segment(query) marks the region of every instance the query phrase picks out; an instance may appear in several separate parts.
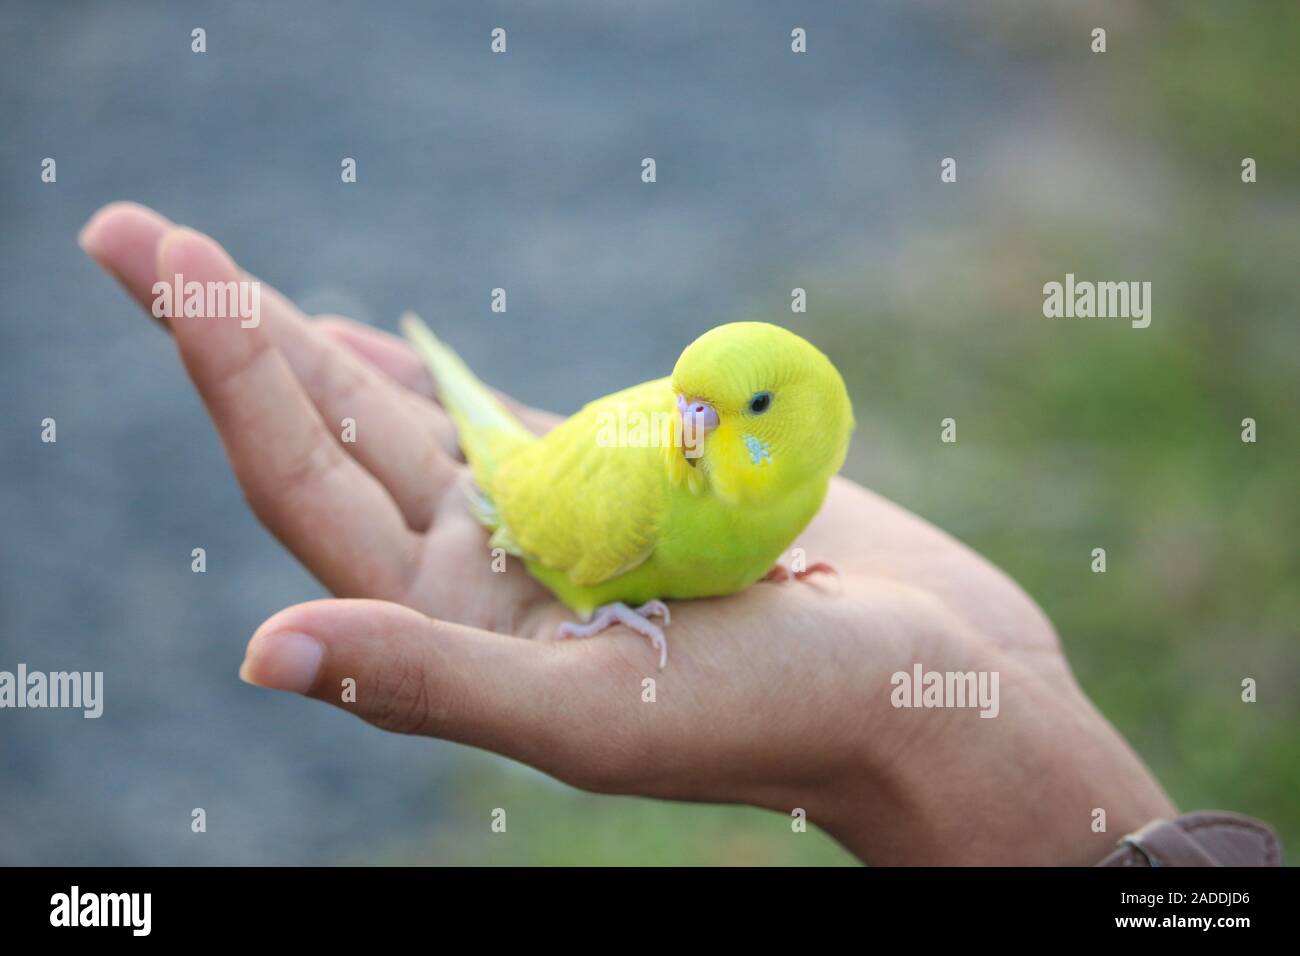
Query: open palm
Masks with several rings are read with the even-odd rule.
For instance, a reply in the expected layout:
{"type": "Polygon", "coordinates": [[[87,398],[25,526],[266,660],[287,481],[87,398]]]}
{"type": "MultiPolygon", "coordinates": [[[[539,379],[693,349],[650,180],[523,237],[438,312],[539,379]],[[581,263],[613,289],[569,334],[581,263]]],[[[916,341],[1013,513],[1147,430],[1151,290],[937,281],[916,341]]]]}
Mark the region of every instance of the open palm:
{"type": "MultiPolygon", "coordinates": [[[[661,674],[644,639],[620,627],[590,640],[555,642],[549,638],[570,615],[512,559],[502,572],[467,504],[466,475],[450,420],[432,400],[427,372],[401,340],[344,318],[308,318],[263,283],[260,325],[246,328],[236,319],[170,318],[179,353],[221,436],[235,474],[258,517],[338,599],[290,607],[264,623],[251,642],[242,674],[256,684],[309,694],[348,709],[386,729],[439,736],[505,753],[588,789],[802,810],[871,862],[944,860],[959,846],[967,858],[991,858],[1028,811],[1008,800],[1066,801],[1082,822],[1043,852],[1083,859],[1094,849],[1086,825],[1089,809],[1119,798],[1141,823],[1169,807],[1159,788],[1076,687],[1046,617],[1004,574],[934,527],[850,482],[836,478],[823,510],[797,543],[810,561],[831,561],[840,576],[758,585],[731,597],[675,604],[670,629],[672,660],[661,674]],[[900,709],[891,705],[891,676],[916,664],[938,671],[997,671],[1002,679],[999,720],[981,720],[974,711],[900,709]],[[1005,805],[972,832],[970,807],[954,814],[952,794],[1005,805]],[[1040,764],[1064,738],[1083,754],[1068,774],[1040,764]],[[348,419],[355,423],[355,441],[341,440],[348,419]],[[341,690],[354,680],[355,700],[341,690]]],[[[224,282],[247,278],[215,242],[137,205],[115,204],[100,211],[82,234],[82,245],[149,310],[158,277],[224,282]]],[[[555,416],[514,405],[529,427],[545,431],[555,416]]]]}

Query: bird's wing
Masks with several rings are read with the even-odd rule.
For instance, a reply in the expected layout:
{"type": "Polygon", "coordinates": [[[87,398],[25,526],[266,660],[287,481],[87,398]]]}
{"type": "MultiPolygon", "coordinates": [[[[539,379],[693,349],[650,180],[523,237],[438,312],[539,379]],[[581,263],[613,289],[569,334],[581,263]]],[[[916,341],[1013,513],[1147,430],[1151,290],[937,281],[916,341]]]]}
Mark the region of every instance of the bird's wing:
{"type": "Polygon", "coordinates": [[[501,525],[493,540],[514,553],[564,572],[578,586],[592,586],[641,565],[654,549],[665,510],[667,490],[661,440],[675,404],[667,378],[636,386],[592,402],[538,441],[512,456],[495,474],[487,491],[501,525]]]}

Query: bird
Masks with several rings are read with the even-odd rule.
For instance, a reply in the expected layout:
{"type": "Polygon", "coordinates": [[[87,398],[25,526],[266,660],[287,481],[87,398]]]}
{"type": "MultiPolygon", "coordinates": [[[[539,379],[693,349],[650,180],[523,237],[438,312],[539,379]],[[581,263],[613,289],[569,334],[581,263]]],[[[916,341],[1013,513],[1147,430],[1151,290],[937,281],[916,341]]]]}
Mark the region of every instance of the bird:
{"type": "MultiPolygon", "coordinates": [[[[490,533],[490,545],[522,560],[526,570],[579,618],[559,625],[556,638],[591,637],[619,623],[646,637],[659,655],[660,671],[668,664],[668,602],[737,594],[762,579],[783,580],[790,576],[778,559],[816,514],[847,454],[855,417],[842,376],[828,357],[804,338],[781,326],[757,321],[724,323],[705,332],[684,348],[670,374],[593,400],[544,435],[534,434],[417,316],[408,312],[401,318],[401,329],[429,369],[437,398],[453,422],[473,482],[468,485],[472,512],[490,533]]],[[[796,577],[835,568],[817,561],[795,572],[796,577]]]]}

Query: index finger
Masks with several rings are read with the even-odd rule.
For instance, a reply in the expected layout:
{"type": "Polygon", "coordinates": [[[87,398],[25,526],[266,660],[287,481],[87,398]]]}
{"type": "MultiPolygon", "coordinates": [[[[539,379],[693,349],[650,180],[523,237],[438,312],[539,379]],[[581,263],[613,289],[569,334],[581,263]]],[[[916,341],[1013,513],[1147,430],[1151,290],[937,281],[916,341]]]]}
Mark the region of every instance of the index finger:
{"type": "MultiPolygon", "coordinates": [[[[335,594],[404,599],[421,538],[408,528],[397,506],[377,480],[341,449],[261,323],[245,327],[238,317],[184,315],[173,306],[170,324],[181,358],[207,408],[224,445],[236,477],[257,517],[335,594]]],[[[248,281],[224,250],[211,239],[189,229],[172,228],[160,240],[157,256],[157,276],[182,276],[185,283],[240,283],[248,281]]]]}

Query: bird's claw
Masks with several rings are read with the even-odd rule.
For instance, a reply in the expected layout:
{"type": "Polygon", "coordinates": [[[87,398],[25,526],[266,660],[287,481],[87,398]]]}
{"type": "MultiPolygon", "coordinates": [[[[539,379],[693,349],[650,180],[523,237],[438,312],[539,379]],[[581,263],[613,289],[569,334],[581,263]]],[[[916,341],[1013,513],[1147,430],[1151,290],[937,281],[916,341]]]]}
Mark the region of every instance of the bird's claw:
{"type": "Polygon", "coordinates": [[[814,574],[821,573],[836,577],[839,577],[839,571],[832,563],[824,561],[819,561],[801,570],[794,571],[793,576],[798,580],[802,580],[814,574]]]}
{"type": "Polygon", "coordinates": [[[558,639],[591,637],[613,626],[620,624],[647,638],[654,649],[659,652],[659,670],[663,670],[667,662],[668,646],[666,636],[661,628],[648,618],[661,617],[666,627],[670,621],[670,612],[666,604],[658,600],[653,600],[634,610],[621,602],[602,606],[588,623],[564,622],[558,626],[556,633],[558,639]]]}
{"type": "Polygon", "coordinates": [[[777,563],[761,580],[765,582],[778,583],[783,583],[793,578],[801,581],[812,575],[820,573],[839,577],[839,571],[832,563],[824,561],[818,561],[804,568],[796,570],[789,570],[782,563],[777,563]]]}

